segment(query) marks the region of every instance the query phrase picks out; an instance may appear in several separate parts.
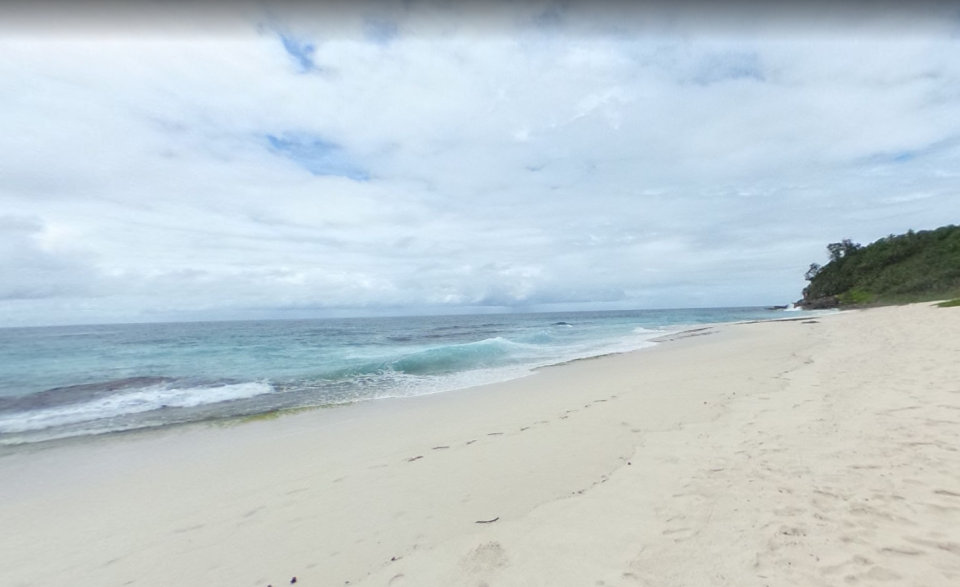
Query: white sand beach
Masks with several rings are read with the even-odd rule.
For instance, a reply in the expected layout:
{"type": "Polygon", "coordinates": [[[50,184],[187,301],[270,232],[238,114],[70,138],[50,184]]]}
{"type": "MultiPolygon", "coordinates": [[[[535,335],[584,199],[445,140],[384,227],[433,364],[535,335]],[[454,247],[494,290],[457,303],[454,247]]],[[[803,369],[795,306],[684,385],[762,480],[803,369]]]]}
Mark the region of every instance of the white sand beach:
{"type": "Polygon", "coordinates": [[[638,352],[570,363],[505,383],[410,399],[383,400],[235,425],[202,425],[17,449],[0,457],[0,586],[228,586],[318,586],[695,586],[960,585],[960,309],[917,304],[842,313],[814,320],[715,326],[638,352]]]}

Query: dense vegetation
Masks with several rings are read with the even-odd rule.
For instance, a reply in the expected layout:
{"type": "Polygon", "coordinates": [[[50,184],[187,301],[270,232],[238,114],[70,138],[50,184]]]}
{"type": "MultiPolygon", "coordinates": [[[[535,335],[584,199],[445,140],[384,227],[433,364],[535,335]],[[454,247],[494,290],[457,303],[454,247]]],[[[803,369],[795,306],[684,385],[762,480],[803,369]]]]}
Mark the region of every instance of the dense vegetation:
{"type": "Polygon", "coordinates": [[[911,232],[901,235],[891,235],[866,246],[846,240],[828,245],[829,263],[823,266],[812,264],[805,277],[810,283],[804,290],[803,305],[821,307],[840,305],[878,303],[903,303],[956,297],[960,292],[960,226],[948,225],[935,230],[911,232]]]}

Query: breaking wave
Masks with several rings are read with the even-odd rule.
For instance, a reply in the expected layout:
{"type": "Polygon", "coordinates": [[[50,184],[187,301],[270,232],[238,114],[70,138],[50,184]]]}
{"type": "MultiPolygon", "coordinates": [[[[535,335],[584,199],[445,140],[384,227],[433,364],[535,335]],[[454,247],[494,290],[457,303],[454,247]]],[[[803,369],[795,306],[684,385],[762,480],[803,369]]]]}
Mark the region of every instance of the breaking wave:
{"type": "Polygon", "coordinates": [[[168,408],[187,408],[248,398],[274,392],[272,385],[259,382],[249,382],[206,387],[178,387],[159,385],[125,391],[88,401],[4,415],[0,416],[0,433],[17,433],[98,420],[168,408]]]}

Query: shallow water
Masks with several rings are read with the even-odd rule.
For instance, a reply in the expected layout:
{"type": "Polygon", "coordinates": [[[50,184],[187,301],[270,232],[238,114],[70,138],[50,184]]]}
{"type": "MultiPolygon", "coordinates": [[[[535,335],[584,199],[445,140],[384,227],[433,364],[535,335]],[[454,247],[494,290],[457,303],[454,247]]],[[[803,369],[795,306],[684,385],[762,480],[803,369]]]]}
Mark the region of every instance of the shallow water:
{"type": "Polygon", "coordinates": [[[301,320],[111,325],[0,329],[0,445],[263,413],[283,409],[435,393],[524,376],[537,367],[583,357],[633,350],[654,344],[649,339],[695,324],[795,317],[806,313],[786,313],[756,307],[686,310],[663,310],[301,320]]]}

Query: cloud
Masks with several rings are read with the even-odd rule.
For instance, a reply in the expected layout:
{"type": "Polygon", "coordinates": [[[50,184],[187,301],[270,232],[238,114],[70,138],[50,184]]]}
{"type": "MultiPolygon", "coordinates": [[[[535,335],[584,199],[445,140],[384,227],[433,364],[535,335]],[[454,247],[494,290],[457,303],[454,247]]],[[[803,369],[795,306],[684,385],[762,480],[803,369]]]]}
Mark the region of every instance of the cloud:
{"type": "Polygon", "coordinates": [[[889,152],[874,153],[866,158],[865,162],[873,164],[897,164],[910,162],[920,158],[924,158],[942,154],[951,151],[956,151],[960,143],[960,139],[951,136],[935,142],[931,144],[910,148],[906,148],[889,152]]]}
{"type": "Polygon", "coordinates": [[[697,70],[693,77],[694,82],[703,85],[715,84],[727,80],[734,80],[751,79],[761,82],[765,80],[759,58],[756,53],[736,52],[716,53],[707,55],[698,65],[697,70]]]}
{"type": "Polygon", "coordinates": [[[281,34],[280,39],[284,49],[290,56],[296,64],[300,72],[305,73],[317,69],[314,60],[314,54],[317,47],[312,43],[296,39],[294,37],[281,34]]]}
{"type": "Polygon", "coordinates": [[[399,32],[397,23],[391,19],[370,17],[363,20],[363,29],[365,37],[374,43],[381,45],[388,45],[397,38],[399,32]]]}
{"type": "Polygon", "coordinates": [[[0,215],[0,274],[3,278],[0,282],[0,303],[16,300],[40,300],[65,297],[87,297],[104,293],[92,257],[78,250],[62,250],[57,243],[56,227],[46,226],[39,218],[23,216],[0,215]]]}
{"type": "Polygon", "coordinates": [[[956,222],[960,65],[953,59],[960,37],[942,21],[901,21],[905,34],[892,37],[894,19],[878,14],[840,18],[808,35],[761,14],[713,28],[698,14],[637,15],[621,4],[592,11],[577,3],[527,5],[483,13],[416,3],[341,8],[334,19],[299,11],[238,12],[228,34],[0,36],[0,211],[1,324],[364,313],[747,305],[789,301],[799,296],[805,267],[824,258],[823,244],[847,237],[864,243],[887,234],[956,222]]]}
{"type": "Polygon", "coordinates": [[[324,175],[341,176],[364,181],[369,180],[369,175],[355,164],[341,146],[325,140],[321,137],[296,133],[284,133],[280,135],[267,135],[266,139],[272,152],[290,159],[310,172],[315,175],[324,175]]]}

